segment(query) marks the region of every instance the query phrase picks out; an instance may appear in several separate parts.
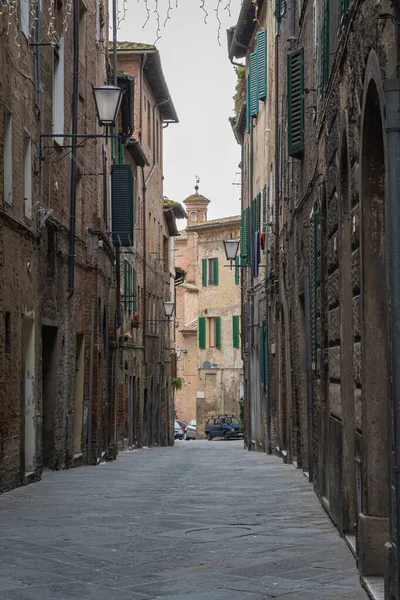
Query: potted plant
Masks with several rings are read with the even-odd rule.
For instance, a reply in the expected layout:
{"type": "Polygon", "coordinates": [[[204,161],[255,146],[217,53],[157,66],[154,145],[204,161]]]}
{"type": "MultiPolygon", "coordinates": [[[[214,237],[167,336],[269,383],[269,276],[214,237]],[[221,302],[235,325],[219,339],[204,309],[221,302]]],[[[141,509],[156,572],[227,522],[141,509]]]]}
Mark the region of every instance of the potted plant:
{"type": "Polygon", "coordinates": [[[132,319],[131,324],[132,328],[138,328],[140,324],[140,318],[138,314],[134,314],[132,319]]]}
{"type": "Polygon", "coordinates": [[[174,389],[179,390],[182,388],[183,383],[181,378],[179,377],[174,377],[176,378],[172,378],[172,384],[174,389]]]}

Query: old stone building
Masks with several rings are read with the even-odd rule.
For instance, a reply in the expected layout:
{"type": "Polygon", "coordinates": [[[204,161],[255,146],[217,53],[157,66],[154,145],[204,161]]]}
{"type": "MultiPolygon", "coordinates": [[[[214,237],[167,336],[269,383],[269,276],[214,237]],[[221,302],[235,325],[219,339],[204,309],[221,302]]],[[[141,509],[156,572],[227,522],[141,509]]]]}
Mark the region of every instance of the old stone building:
{"type": "MultiPolygon", "coordinates": [[[[127,109],[131,124],[124,139],[120,162],[131,165],[134,181],[135,233],[132,245],[123,250],[121,258],[121,290],[123,314],[120,335],[123,342],[120,360],[119,407],[120,432],[119,443],[127,442],[129,446],[169,444],[173,442],[173,403],[171,381],[171,361],[175,348],[171,345],[171,329],[162,304],[165,300],[174,302],[174,284],[175,273],[171,239],[177,235],[176,218],[184,218],[186,213],[180,204],[164,200],[163,187],[163,129],[166,123],[178,123],[178,118],[163,73],[159,52],[155,47],[127,42],[118,42],[118,67],[120,84],[128,87],[130,100],[127,109]]],[[[124,120],[124,106],[121,116],[124,120]]]]}
{"type": "Polygon", "coordinates": [[[0,356],[1,387],[0,418],[0,490],[6,490],[39,478],[43,467],[64,468],[83,461],[94,462],[108,449],[113,439],[107,399],[112,387],[110,376],[113,352],[109,347],[112,324],[109,314],[109,294],[114,253],[109,237],[110,223],[106,172],[107,152],[101,138],[94,142],[81,136],[102,134],[96,119],[91,85],[104,84],[107,79],[107,8],[92,0],[86,0],[81,6],[75,23],[69,7],[62,2],[50,3],[50,10],[41,10],[39,2],[6,4],[0,18],[0,70],[1,74],[0,101],[1,209],[0,264],[1,289],[0,356]],[[79,75],[73,80],[73,58],[79,66],[79,75]],[[81,137],[71,137],[72,127],[81,137]]]}
{"type": "Polygon", "coordinates": [[[186,280],[176,289],[177,321],[177,375],[182,379],[183,387],[176,393],[175,406],[178,417],[188,422],[195,418],[197,422],[197,438],[204,438],[204,425],[208,415],[224,413],[239,415],[239,402],[243,380],[240,347],[240,275],[238,263],[229,270],[223,243],[223,239],[238,239],[240,232],[240,217],[228,217],[208,221],[207,216],[209,200],[200,194],[196,185],[196,193],[183,200],[188,216],[187,227],[176,240],[176,264],[186,272],[186,280]]]}
{"type": "Polygon", "coordinates": [[[398,41],[394,24],[398,17],[397,3],[348,1],[292,2],[243,2],[237,26],[228,31],[229,58],[233,61],[245,58],[248,87],[241,112],[235,120],[235,134],[242,147],[242,260],[252,265],[253,273],[245,275],[243,305],[243,346],[246,382],[253,381],[258,368],[257,349],[264,339],[266,376],[261,388],[246,384],[247,446],[275,452],[306,471],[325,508],[354,551],[365,587],[371,592],[385,576],[385,598],[399,598],[395,574],[400,530],[394,514],[399,508],[396,449],[400,441],[394,417],[397,374],[397,347],[389,345],[397,323],[390,320],[389,304],[396,309],[396,273],[388,254],[396,244],[396,228],[390,229],[397,180],[393,137],[399,129],[393,120],[398,112],[398,41]],[[254,262],[260,261],[265,270],[264,301],[258,303],[254,262]],[[264,208],[266,227],[264,231],[256,196],[266,184],[264,208]],[[264,323],[266,330],[259,342],[253,331],[264,323]],[[267,234],[260,239],[267,251],[258,252],[258,232],[267,234]]]}

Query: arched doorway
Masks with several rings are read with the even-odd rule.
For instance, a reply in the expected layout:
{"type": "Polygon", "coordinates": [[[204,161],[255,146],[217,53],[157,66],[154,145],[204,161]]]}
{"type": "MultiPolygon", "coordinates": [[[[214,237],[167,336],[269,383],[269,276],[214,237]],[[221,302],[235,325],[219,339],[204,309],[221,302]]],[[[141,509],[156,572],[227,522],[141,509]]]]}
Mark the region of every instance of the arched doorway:
{"type": "Polygon", "coordinates": [[[384,543],[389,540],[388,521],[390,502],[390,450],[389,405],[390,384],[389,371],[389,343],[387,323],[388,298],[386,272],[385,214],[385,156],[382,109],[377,80],[371,77],[366,87],[363,117],[361,155],[361,212],[362,216],[361,237],[361,376],[362,398],[362,443],[361,466],[357,493],[358,497],[359,551],[360,567],[363,575],[383,575],[384,565],[384,543]],[[377,550],[372,554],[371,546],[377,550]]]}

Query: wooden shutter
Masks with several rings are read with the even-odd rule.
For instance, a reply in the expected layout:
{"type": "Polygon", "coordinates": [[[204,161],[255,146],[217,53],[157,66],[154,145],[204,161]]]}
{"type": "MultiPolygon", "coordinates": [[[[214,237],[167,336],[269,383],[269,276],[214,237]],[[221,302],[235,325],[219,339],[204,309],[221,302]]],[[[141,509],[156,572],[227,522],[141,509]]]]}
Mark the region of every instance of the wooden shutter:
{"type": "Polygon", "coordinates": [[[128,311],[129,306],[128,305],[128,264],[126,260],[124,262],[124,309],[128,311]]]}
{"type": "Polygon", "coordinates": [[[323,92],[329,80],[329,51],[330,46],[329,41],[330,32],[329,23],[330,14],[329,5],[330,0],[323,0],[322,30],[322,48],[321,71],[321,87],[323,92]]]}
{"type": "Polygon", "coordinates": [[[246,208],[242,212],[241,240],[241,264],[246,265],[248,261],[248,222],[247,224],[248,217],[248,213],[246,208]]]}
{"type": "Polygon", "coordinates": [[[136,269],[133,268],[132,271],[132,308],[133,312],[137,312],[137,278],[136,269]]]}
{"type": "Polygon", "coordinates": [[[258,105],[259,101],[258,96],[258,73],[257,52],[250,53],[250,85],[249,83],[250,91],[250,106],[251,108],[250,113],[252,117],[258,115],[258,105]]]}
{"type": "Polygon", "coordinates": [[[246,78],[246,129],[247,133],[250,133],[251,123],[251,106],[250,85],[250,77],[249,74],[246,78]]]}
{"type": "Polygon", "coordinates": [[[204,317],[199,317],[198,322],[198,336],[199,348],[201,349],[205,349],[206,347],[206,318],[204,317]]]}
{"type": "Polygon", "coordinates": [[[260,232],[261,230],[261,193],[258,193],[256,203],[256,231],[260,232]]]}
{"type": "Polygon", "coordinates": [[[302,48],[288,55],[287,59],[288,81],[288,154],[293,157],[299,157],[302,153],[304,149],[304,50],[302,48]]]}
{"type": "Polygon", "coordinates": [[[239,336],[239,316],[237,315],[233,315],[232,317],[233,343],[233,347],[235,348],[239,348],[240,343],[239,336]]]}
{"type": "Polygon", "coordinates": [[[264,324],[261,324],[260,327],[259,353],[260,365],[260,370],[261,382],[264,387],[266,383],[266,372],[265,349],[265,328],[264,324]]]}
{"type": "Polygon", "coordinates": [[[235,284],[237,284],[238,285],[240,281],[240,269],[239,265],[240,263],[239,258],[240,257],[236,256],[235,261],[235,284]]]}
{"type": "Polygon", "coordinates": [[[216,348],[219,349],[221,348],[221,317],[217,316],[219,317],[215,317],[216,325],[216,348]]]}
{"type": "Polygon", "coordinates": [[[207,286],[207,259],[202,259],[202,286],[207,286]]]}
{"type": "Polygon", "coordinates": [[[263,189],[263,209],[262,207],[263,213],[263,224],[262,231],[265,233],[267,230],[267,191],[266,184],[263,189]]]}
{"type": "Polygon", "coordinates": [[[134,241],[133,233],[134,229],[133,214],[134,216],[133,177],[131,165],[112,165],[111,173],[112,191],[112,235],[114,246],[132,246],[134,241]]]}
{"type": "Polygon", "coordinates": [[[214,257],[216,258],[213,258],[213,284],[217,286],[218,286],[219,282],[218,265],[218,257],[214,257]]]}
{"type": "Polygon", "coordinates": [[[267,30],[265,29],[258,32],[256,37],[257,41],[257,54],[258,78],[258,98],[262,100],[266,97],[267,93],[267,30]]]}
{"type": "Polygon", "coordinates": [[[250,265],[251,263],[251,231],[250,210],[250,206],[248,206],[246,210],[247,214],[246,219],[247,235],[246,240],[247,248],[246,252],[247,260],[247,264],[250,265]]]}

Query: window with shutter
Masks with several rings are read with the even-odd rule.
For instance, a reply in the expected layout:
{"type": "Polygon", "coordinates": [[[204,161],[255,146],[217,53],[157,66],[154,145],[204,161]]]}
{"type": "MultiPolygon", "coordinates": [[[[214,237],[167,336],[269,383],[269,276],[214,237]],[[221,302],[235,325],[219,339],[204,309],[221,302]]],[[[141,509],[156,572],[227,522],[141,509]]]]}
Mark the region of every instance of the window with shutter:
{"type": "Polygon", "coordinates": [[[233,347],[235,348],[239,348],[240,346],[239,325],[239,316],[237,315],[233,315],[232,317],[232,321],[233,341],[233,347]]]}
{"type": "Polygon", "coordinates": [[[242,212],[241,236],[240,242],[241,248],[240,247],[241,253],[241,264],[244,265],[248,264],[248,209],[244,209],[242,212]]]}
{"type": "Polygon", "coordinates": [[[213,260],[213,285],[218,286],[219,282],[218,263],[218,256],[211,260],[213,260]]]}
{"type": "Polygon", "coordinates": [[[135,312],[137,311],[137,278],[136,269],[133,268],[132,271],[132,311],[135,312]]]}
{"type": "Polygon", "coordinates": [[[239,256],[236,256],[235,261],[235,283],[237,286],[240,282],[240,268],[239,263],[240,265],[239,256]]]}
{"type": "Polygon", "coordinates": [[[128,305],[128,262],[124,260],[124,309],[128,311],[129,306],[128,305]]]}
{"type": "Polygon", "coordinates": [[[249,82],[250,105],[251,109],[249,114],[253,117],[258,115],[258,105],[259,101],[258,92],[258,82],[259,78],[258,75],[258,71],[257,52],[250,53],[250,84],[249,82]]]}
{"type": "Polygon", "coordinates": [[[217,316],[219,317],[215,317],[216,327],[216,348],[219,349],[221,348],[221,317],[217,316]]]}
{"type": "Polygon", "coordinates": [[[198,322],[198,336],[199,348],[201,349],[205,349],[206,345],[206,318],[204,317],[199,317],[198,322]]]}
{"type": "Polygon", "coordinates": [[[247,264],[250,265],[251,263],[251,229],[250,210],[250,206],[248,206],[246,210],[247,215],[246,218],[246,226],[247,230],[246,241],[246,248],[247,264]]]}
{"type": "Polygon", "coordinates": [[[246,78],[246,129],[247,133],[250,133],[251,123],[251,105],[250,84],[250,77],[249,74],[246,78]]]}
{"type": "Polygon", "coordinates": [[[302,48],[290,54],[287,56],[288,81],[288,155],[298,158],[302,153],[304,149],[304,50],[302,48]]]}
{"type": "Polygon", "coordinates": [[[114,246],[132,246],[134,241],[133,230],[134,232],[134,224],[133,220],[134,216],[133,176],[131,165],[112,165],[111,175],[112,193],[112,235],[114,246]]]}
{"type": "Polygon", "coordinates": [[[258,32],[256,37],[257,41],[257,53],[258,81],[258,98],[262,100],[266,98],[267,92],[267,30],[264,29],[258,32]]]}
{"type": "Polygon", "coordinates": [[[267,189],[266,184],[263,189],[263,224],[262,231],[265,233],[267,230],[267,189]]]}
{"type": "Polygon", "coordinates": [[[202,285],[203,287],[207,286],[207,259],[202,259],[202,285]]]}
{"type": "Polygon", "coordinates": [[[329,26],[330,8],[329,4],[330,0],[323,0],[322,30],[322,48],[321,71],[321,88],[323,92],[328,82],[329,78],[329,47],[330,49],[329,41],[330,31],[329,26]]]}
{"type": "Polygon", "coordinates": [[[259,333],[260,331],[259,350],[260,370],[261,382],[264,387],[266,383],[266,372],[265,349],[265,325],[261,323],[259,333]]]}

